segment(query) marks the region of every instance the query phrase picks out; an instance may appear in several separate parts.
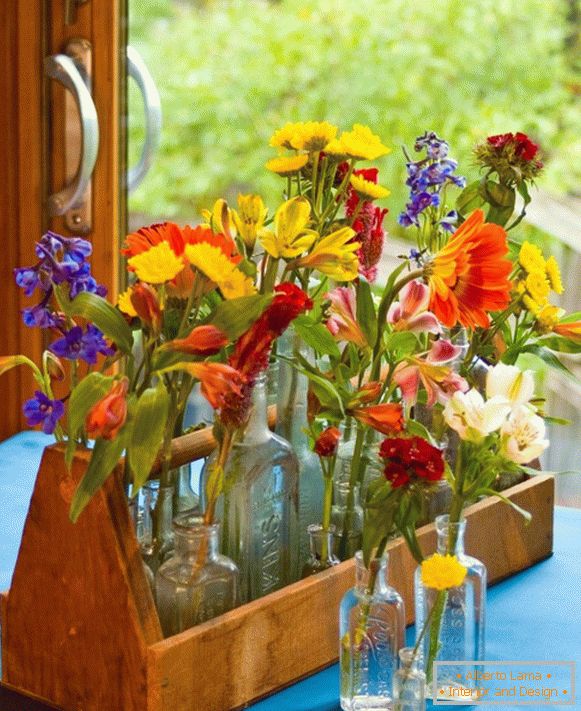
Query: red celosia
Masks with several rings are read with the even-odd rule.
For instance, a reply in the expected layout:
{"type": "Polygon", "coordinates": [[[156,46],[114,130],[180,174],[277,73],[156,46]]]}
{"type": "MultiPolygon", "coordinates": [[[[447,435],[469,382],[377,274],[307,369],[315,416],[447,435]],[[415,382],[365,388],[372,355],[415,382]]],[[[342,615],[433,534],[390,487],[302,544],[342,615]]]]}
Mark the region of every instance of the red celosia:
{"type": "Polygon", "coordinates": [[[175,339],[168,343],[168,347],[181,352],[193,355],[204,356],[209,356],[218,353],[229,341],[228,336],[222,331],[212,324],[198,326],[193,329],[187,337],[182,339],[175,339]]]}
{"type": "Polygon", "coordinates": [[[423,480],[429,482],[433,482],[441,480],[444,474],[445,466],[441,450],[435,447],[421,437],[412,437],[410,438],[390,438],[383,441],[380,447],[380,457],[385,460],[384,474],[387,480],[391,482],[392,488],[398,488],[416,480],[423,480]]]}
{"type": "Polygon", "coordinates": [[[109,392],[94,405],[87,414],[85,425],[87,436],[92,439],[102,438],[109,440],[114,439],[125,422],[127,415],[127,405],[126,396],[128,391],[129,381],[125,377],[120,380],[115,381],[109,392]]]}
{"type": "Polygon", "coordinates": [[[315,443],[314,450],[317,455],[321,457],[330,457],[336,454],[340,438],[340,432],[338,428],[331,426],[326,429],[320,434],[315,443]]]}

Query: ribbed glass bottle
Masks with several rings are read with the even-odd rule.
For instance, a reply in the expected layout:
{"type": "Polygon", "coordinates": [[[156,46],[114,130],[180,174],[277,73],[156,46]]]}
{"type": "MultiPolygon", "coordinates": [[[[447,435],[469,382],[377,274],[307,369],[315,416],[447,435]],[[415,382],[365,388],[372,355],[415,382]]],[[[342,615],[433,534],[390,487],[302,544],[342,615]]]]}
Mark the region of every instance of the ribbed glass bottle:
{"type": "Polygon", "coordinates": [[[331,525],[328,529],[324,529],[322,525],[318,524],[312,524],[308,526],[308,533],[310,540],[310,554],[302,570],[302,577],[304,578],[340,564],[340,560],[335,553],[335,527],[331,525]]]}
{"type": "MultiPolygon", "coordinates": [[[[420,566],[415,572],[415,596],[416,638],[418,639],[433,608],[437,603],[442,609],[438,651],[434,661],[483,661],[485,651],[485,618],[487,570],[482,562],[464,553],[465,520],[458,523],[449,523],[448,514],[436,518],[437,542],[437,552],[441,554],[455,554],[460,562],[468,571],[462,585],[441,592],[423,585],[420,566]]],[[[437,682],[438,690],[444,689],[441,699],[453,699],[453,688],[476,689],[479,682],[467,680],[467,673],[472,671],[472,678],[476,679],[478,666],[471,667],[464,664],[457,666],[452,664],[439,667],[437,682]]],[[[432,620],[428,625],[420,646],[422,663],[426,676],[430,695],[433,669],[427,669],[428,655],[433,629],[432,620]]]]}
{"type": "Polygon", "coordinates": [[[426,706],[425,695],[425,674],[419,667],[419,661],[418,654],[414,655],[414,649],[410,647],[406,647],[399,650],[400,665],[394,676],[394,711],[425,711],[426,706]]]}

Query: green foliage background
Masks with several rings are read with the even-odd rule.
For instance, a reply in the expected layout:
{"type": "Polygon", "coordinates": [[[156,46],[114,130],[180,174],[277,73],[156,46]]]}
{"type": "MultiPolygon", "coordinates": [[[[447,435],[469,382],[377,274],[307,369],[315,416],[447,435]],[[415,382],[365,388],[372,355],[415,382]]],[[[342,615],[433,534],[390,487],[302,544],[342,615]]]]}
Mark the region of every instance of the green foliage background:
{"type": "MultiPolygon", "coordinates": [[[[394,229],[397,215],[406,198],[404,157],[399,147],[412,144],[415,136],[431,128],[450,142],[453,156],[462,162],[458,172],[476,177],[470,154],[474,143],[492,133],[523,130],[543,144],[547,168],[541,185],[560,192],[579,186],[581,141],[580,81],[574,59],[575,26],[570,23],[576,0],[331,0],[241,0],[196,2],[192,0],[131,0],[130,42],[140,51],[161,90],[164,121],[162,144],[153,169],[130,200],[131,210],[145,220],[167,218],[197,222],[200,209],[222,196],[234,201],[238,192],[259,191],[273,208],[281,194],[282,181],[264,170],[264,162],[274,154],[267,144],[272,132],[289,120],[329,120],[349,129],[354,122],[367,123],[395,151],[379,161],[382,183],[391,188],[389,228],[394,229]]],[[[130,159],[135,162],[142,140],[142,110],[134,86],[130,92],[130,159]]]]}

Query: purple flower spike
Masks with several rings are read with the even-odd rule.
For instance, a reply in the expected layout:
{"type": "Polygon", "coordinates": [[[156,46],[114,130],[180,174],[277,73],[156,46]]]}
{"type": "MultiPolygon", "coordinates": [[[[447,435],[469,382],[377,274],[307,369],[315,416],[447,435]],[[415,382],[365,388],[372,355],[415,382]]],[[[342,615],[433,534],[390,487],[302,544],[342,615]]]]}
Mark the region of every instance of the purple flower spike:
{"type": "Polygon", "coordinates": [[[108,346],[101,331],[90,323],[85,334],[80,326],[76,326],[69,330],[63,337],[52,343],[49,347],[52,352],[59,357],[71,360],[83,360],[90,364],[96,364],[98,354],[109,356],[113,354],[115,350],[108,346]]]}
{"type": "Polygon", "coordinates": [[[23,410],[29,426],[34,426],[42,424],[42,431],[46,434],[52,434],[59,420],[64,414],[65,407],[62,401],[58,400],[51,400],[42,391],[35,391],[34,397],[28,400],[24,403],[23,410]]]}

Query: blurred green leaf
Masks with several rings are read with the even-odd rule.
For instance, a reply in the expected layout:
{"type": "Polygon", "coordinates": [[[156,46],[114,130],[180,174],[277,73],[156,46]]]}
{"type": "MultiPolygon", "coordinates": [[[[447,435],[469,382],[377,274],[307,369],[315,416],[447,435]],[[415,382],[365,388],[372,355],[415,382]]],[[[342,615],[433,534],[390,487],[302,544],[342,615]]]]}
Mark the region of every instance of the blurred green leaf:
{"type": "Polygon", "coordinates": [[[324,324],[318,323],[309,315],[303,314],[296,318],[293,322],[293,327],[297,333],[305,343],[316,351],[320,355],[329,355],[337,359],[340,357],[340,353],[339,348],[334,338],[324,324]]]}

